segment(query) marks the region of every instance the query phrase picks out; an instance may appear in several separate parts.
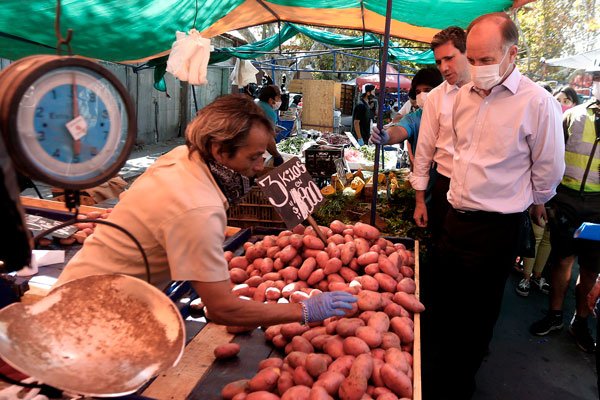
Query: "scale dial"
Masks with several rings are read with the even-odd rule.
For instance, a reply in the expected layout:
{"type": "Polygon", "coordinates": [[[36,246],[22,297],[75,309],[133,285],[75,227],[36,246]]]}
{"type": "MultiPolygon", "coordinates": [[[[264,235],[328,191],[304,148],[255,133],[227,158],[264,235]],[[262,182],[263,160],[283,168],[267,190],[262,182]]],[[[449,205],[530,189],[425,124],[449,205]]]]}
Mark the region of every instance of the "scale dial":
{"type": "Polygon", "coordinates": [[[0,97],[5,90],[2,103],[1,124],[2,133],[11,151],[17,153],[13,157],[17,166],[24,174],[63,188],[77,190],[96,186],[115,175],[124,164],[135,141],[135,121],[133,107],[125,89],[113,75],[98,64],[88,60],[72,57],[44,56],[32,56],[13,64],[0,75],[0,97]]]}

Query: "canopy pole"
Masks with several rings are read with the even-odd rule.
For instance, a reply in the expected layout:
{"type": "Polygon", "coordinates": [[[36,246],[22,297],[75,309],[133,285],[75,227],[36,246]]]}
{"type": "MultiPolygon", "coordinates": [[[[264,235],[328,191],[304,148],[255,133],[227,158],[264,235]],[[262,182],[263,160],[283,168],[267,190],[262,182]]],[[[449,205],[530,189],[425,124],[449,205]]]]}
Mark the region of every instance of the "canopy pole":
{"type": "MultiPolygon", "coordinates": [[[[391,23],[392,0],[387,0],[385,28],[382,59],[380,69],[380,83],[377,126],[380,131],[383,127],[383,109],[385,98],[385,88],[388,57],[389,40],[391,23]]],[[[371,213],[370,224],[375,227],[377,197],[378,193],[378,177],[379,171],[380,145],[376,145],[373,180],[373,191],[371,207],[371,213]]]]}

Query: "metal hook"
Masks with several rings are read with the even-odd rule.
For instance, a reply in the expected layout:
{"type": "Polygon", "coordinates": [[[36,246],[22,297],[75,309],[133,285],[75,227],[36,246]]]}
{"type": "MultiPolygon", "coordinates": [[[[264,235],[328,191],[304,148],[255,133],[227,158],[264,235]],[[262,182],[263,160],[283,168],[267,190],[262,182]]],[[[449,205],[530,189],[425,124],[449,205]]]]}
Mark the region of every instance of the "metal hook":
{"type": "Polygon", "coordinates": [[[55,34],[57,38],[57,54],[60,55],[62,46],[65,45],[67,46],[67,50],[69,55],[73,55],[70,43],[72,38],[73,30],[68,28],[66,38],[62,36],[60,29],[60,24],[61,4],[60,0],[57,0],[55,22],[54,26],[55,30],[55,34]]]}

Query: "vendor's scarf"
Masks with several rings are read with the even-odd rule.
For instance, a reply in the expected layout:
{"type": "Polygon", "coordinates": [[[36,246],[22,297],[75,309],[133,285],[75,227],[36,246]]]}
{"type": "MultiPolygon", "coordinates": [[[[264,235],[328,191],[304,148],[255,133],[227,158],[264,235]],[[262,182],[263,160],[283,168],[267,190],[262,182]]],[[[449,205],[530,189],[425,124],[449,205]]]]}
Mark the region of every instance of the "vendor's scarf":
{"type": "Polygon", "coordinates": [[[209,168],[214,178],[230,205],[236,204],[243,196],[249,192],[253,184],[254,179],[245,176],[223,165],[213,161],[208,163],[209,168]]]}

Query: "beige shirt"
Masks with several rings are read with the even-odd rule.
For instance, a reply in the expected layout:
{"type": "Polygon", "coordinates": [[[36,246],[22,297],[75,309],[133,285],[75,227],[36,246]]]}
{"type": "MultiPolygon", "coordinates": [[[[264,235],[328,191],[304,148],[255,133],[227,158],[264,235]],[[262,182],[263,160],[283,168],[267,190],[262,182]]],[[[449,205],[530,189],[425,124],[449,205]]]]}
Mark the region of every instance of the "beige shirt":
{"type": "Polygon", "coordinates": [[[565,169],[564,157],[565,149],[562,128],[562,113],[559,103],[543,88],[523,75],[515,68],[502,84],[493,87],[489,96],[484,96],[475,89],[472,82],[462,86],[455,98],[453,115],[454,139],[454,156],[448,200],[455,209],[466,210],[479,210],[503,213],[514,213],[523,211],[532,204],[544,204],[554,196],[565,169]]]}
{"type": "MultiPolygon", "coordinates": [[[[223,256],[222,245],[225,238],[227,201],[218,187],[205,163],[201,161],[197,153],[190,159],[187,146],[179,146],[159,159],[138,178],[129,190],[123,193],[108,220],[128,230],[141,244],[146,253],[150,266],[152,284],[163,290],[171,280],[183,280],[209,282],[223,281],[229,279],[227,264],[223,256]]],[[[86,241],[83,247],[68,264],[60,276],[57,285],[85,276],[109,273],[120,273],[146,280],[146,272],[141,254],[131,239],[121,232],[109,226],[97,225],[94,232],[86,241]]]]}
{"type": "Polygon", "coordinates": [[[423,110],[419,132],[419,144],[416,152],[414,169],[410,176],[410,182],[415,190],[426,190],[429,182],[429,173],[433,162],[437,162],[437,171],[448,178],[451,176],[453,160],[453,138],[452,115],[454,101],[459,89],[458,85],[451,85],[446,81],[428,93],[423,110]]]}

